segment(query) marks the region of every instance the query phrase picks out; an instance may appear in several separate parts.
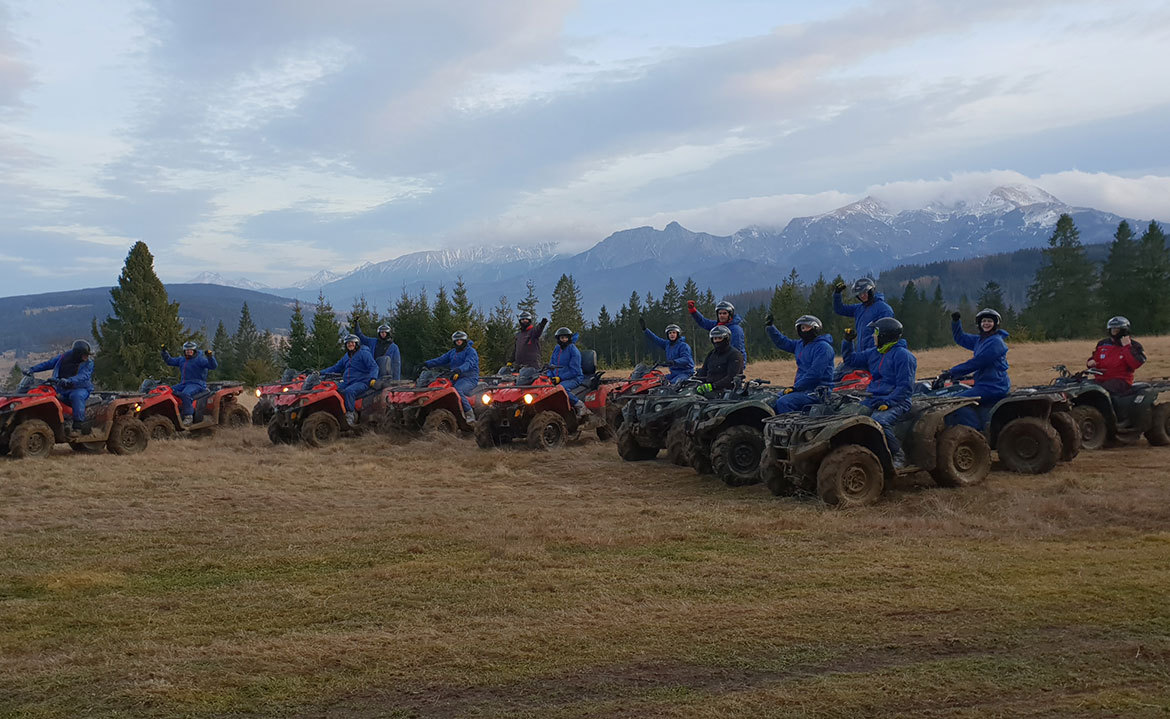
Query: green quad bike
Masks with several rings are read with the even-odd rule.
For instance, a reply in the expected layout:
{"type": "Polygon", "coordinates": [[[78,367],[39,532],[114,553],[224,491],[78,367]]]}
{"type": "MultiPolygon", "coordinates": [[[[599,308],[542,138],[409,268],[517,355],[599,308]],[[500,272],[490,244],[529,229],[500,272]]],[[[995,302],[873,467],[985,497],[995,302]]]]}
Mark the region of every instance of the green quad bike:
{"type": "Polygon", "coordinates": [[[775,415],[774,406],[778,392],[766,388],[767,380],[745,380],[741,377],[732,391],[726,397],[709,399],[691,406],[683,422],[685,439],[683,455],[688,464],[700,474],[714,474],[728,486],[740,486],[760,482],[760,463],[764,448],[763,428],[765,420],[775,415]]]}
{"type": "Polygon", "coordinates": [[[622,420],[618,426],[616,442],[619,455],[626,461],[646,461],[656,458],[661,450],[667,449],[666,460],[677,465],[686,465],[683,455],[684,428],[680,418],[684,417],[691,406],[704,400],[702,396],[695,394],[694,390],[701,382],[691,379],[675,385],[665,384],[651,390],[647,393],[631,396],[622,408],[622,420]]]}
{"type": "MultiPolygon", "coordinates": [[[[1051,472],[1059,462],[1069,462],[1078,455],[1081,446],[1080,435],[1072,415],[1073,406],[1067,395],[1057,387],[1015,389],[990,407],[980,407],[976,410],[982,422],[982,428],[990,447],[997,452],[1000,460],[1009,471],[1024,474],[1041,474],[1051,472]]],[[[937,378],[920,381],[920,386],[929,385],[921,394],[930,397],[954,397],[970,388],[955,377],[943,382],[937,378]]]]}
{"type": "Polygon", "coordinates": [[[1164,378],[1150,382],[1134,382],[1129,393],[1122,395],[1112,393],[1094,379],[1102,374],[1099,370],[1088,369],[1075,373],[1070,372],[1065,365],[1057,365],[1052,368],[1059,374],[1049,386],[1037,389],[1057,389],[1068,396],[1073,406],[1071,413],[1079,431],[1082,448],[1089,450],[1099,450],[1111,445],[1127,445],[1136,443],[1143,434],[1151,446],[1170,446],[1170,379],[1164,378]]]}
{"type": "Polygon", "coordinates": [[[960,408],[978,406],[973,398],[912,396],[911,408],[893,428],[907,457],[907,466],[896,467],[881,426],[870,415],[857,394],[824,392],[824,402],[811,408],[809,413],[785,413],[764,421],[765,449],[760,464],[760,476],[775,496],[815,495],[831,506],[860,506],[873,504],[900,478],[926,471],[941,487],[965,487],[981,483],[991,470],[991,452],[985,435],[969,426],[947,426],[946,418],[960,408]]]}

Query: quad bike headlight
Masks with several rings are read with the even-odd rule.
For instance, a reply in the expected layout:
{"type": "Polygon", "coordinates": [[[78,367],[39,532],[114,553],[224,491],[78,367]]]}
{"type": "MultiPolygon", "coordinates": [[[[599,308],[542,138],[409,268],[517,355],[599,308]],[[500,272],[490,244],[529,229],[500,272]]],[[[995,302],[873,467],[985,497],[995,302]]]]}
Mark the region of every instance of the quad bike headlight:
{"type": "Polygon", "coordinates": [[[261,397],[262,392],[260,388],[256,388],[258,389],[255,389],[255,395],[257,398],[261,397]]]}
{"type": "Polygon", "coordinates": [[[533,403],[534,399],[533,395],[529,393],[523,394],[524,403],[529,405],[533,403]]]}
{"type": "Polygon", "coordinates": [[[489,393],[484,393],[481,397],[481,401],[483,405],[488,405],[492,402],[492,397],[489,393]]]}
{"type": "Polygon", "coordinates": [[[289,390],[289,388],[287,387],[283,387],[282,390],[282,392],[288,392],[289,390]]]}

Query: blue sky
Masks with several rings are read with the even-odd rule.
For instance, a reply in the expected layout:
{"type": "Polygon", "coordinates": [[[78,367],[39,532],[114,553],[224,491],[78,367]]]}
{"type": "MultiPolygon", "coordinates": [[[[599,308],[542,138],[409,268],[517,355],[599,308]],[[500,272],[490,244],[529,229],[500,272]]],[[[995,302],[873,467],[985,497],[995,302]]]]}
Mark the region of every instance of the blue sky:
{"type": "Polygon", "coordinates": [[[1164,57],[1170,42],[1170,2],[953,2],[906,0],[879,2],[467,0],[271,0],[129,1],[0,0],[0,281],[5,295],[110,284],[133,240],[149,243],[164,281],[183,281],[206,269],[280,286],[325,268],[338,271],[425,248],[556,241],[566,250],[583,249],[618,228],[678,220],[692,229],[724,233],[752,224],[777,225],[873,194],[899,208],[939,199],[976,199],[1003,182],[1034,182],[1066,201],[1140,218],[1170,218],[1170,77],[1164,57]]]}

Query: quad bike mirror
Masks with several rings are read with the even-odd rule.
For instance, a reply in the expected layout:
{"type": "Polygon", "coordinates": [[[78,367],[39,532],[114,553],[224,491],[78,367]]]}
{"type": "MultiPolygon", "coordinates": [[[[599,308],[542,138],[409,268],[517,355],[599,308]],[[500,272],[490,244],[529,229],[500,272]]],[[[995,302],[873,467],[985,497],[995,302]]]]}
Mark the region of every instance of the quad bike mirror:
{"type": "Polygon", "coordinates": [[[17,391],[21,393],[26,393],[35,386],[37,381],[35,377],[28,375],[23,377],[17,387],[17,391]]]}
{"type": "Polygon", "coordinates": [[[298,374],[297,370],[290,368],[286,368],[283,372],[281,376],[281,382],[285,384],[292,382],[298,374]]]}
{"type": "Polygon", "coordinates": [[[631,374],[631,379],[643,379],[651,370],[651,368],[642,363],[638,363],[631,374]]]}
{"type": "Polygon", "coordinates": [[[158,387],[160,383],[158,380],[151,378],[144,379],[139,388],[139,394],[145,394],[158,387]]]}
{"type": "Polygon", "coordinates": [[[531,367],[523,367],[518,374],[517,383],[519,385],[531,385],[539,375],[540,371],[531,367]]]}
{"type": "Polygon", "coordinates": [[[315,371],[307,375],[302,385],[301,389],[305,391],[313,389],[316,385],[320,383],[321,379],[320,372],[315,371]]]}

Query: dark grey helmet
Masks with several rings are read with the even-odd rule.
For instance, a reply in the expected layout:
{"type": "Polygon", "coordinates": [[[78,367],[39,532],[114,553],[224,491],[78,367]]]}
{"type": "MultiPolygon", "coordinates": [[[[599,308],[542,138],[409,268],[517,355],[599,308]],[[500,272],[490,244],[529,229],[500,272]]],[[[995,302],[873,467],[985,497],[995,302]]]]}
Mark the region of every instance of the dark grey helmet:
{"type": "Polygon", "coordinates": [[[350,333],[344,336],[341,341],[343,346],[351,342],[357,343],[360,347],[361,342],[359,337],[355,334],[350,333]]]}
{"type": "Polygon", "coordinates": [[[813,327],[818,330],[823,329],[823,325],[820,319],[812,315],[802,315],[795,320],[794,324],[797,329],[802,325],[807,325],[813,327]]]}
{"type": "Polygon", "coordinates": [[[682,332],[681,327],[676,324],[670,324],[666,326],[665,331],[668,336],[671,331],[677,332],[681,336],[682,332]]]}
{"type": "Polygon", "coordinates": [[[877,344],[880,346],[896,341],[902,337],[904,327],[901,322],[892,317],[884,317],[869,323],[868,328],[878,333],[877,344]]]}
{"type": "Polygon", "coordinates": [[[72,346],[73,351],[88,355],[92,353],[91,346],[87,341],[79,339],[74,342],[72,346]]]}
{"type": "Polygon", "coordinates": [[[197,344],[192,341],[188,341],[182,345],[182,349],[184,352],[188,350],[197,350],[197,344]]]}
{"type": "Polygon", "coordinates": [[[864,293],[872,293],[876,288],[876,283],[871,277],[863,277],[856,280],[853,284],[852,291],[855,296],[860,296],[864,293]]]}
{"type": "Polygon", "coordinates": [[[723,300],[718,303],[715,308],[716,312],[723,310],[728,311],[731,315],[735,315],[735,307],[730,301],[723,300]]]}
{"type": "Polygon", "coordinates": [[[1118,329],[1128,330],[1132,327],[1130,322],[1125,316],[1116,316],[1109,319],[1107,323],[1107,330],[1118,329]]]}
{"type": "Polygon", "coordinates": [[[983,318],[992,318],[996,326],[1000,324],[1002,319],[1000,313],[993,309],[989,308],[984,308],[977,313],[975,317],[976,322],[981,323],[983,318]]]}
{"type": "Polygon", "coordinates": [[[451,337],[452,342],[459,340],[468,341],[468,334],[461,330],[460,330],[453,333],[451,337]]]}
{"type": "Polygon", "coordinates": [[[527,320],[531,323],[533,316],[529,311],[525,310],[520,313],[517,320],[527,320]]]}
{"type": "Polygon", "coordinates": [[[558,338],[564,336],[572,337],[573,333],[568,327],[559,327],[555,332],[554,337],[558,338]]]}
{"type": "Polygon", "coordinates": [[[718,340],[725,340],[730,341],[731,335],[731,331],[724,325],[715,325],[709,332],[709,338],[713,343],[718,340]]]}
{"type": "Polygon", "coordinates": [[[382,324],[377,327],[377,333],[387,332],[388,336],[392,328],[388,324],[382,324]]]}

